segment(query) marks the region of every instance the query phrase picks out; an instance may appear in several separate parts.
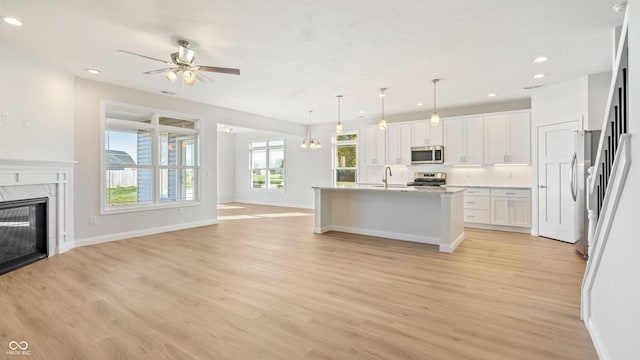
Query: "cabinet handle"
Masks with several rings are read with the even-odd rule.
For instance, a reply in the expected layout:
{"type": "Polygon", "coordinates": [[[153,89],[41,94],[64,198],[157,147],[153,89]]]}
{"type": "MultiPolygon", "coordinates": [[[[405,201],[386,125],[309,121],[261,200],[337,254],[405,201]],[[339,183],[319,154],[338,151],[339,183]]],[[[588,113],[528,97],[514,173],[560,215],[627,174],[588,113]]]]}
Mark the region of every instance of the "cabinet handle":
{"type": "Polygon", "coordinates": [[[476,216],[471,215],[467,215],[468,218],[473,218],[476,216]]]}

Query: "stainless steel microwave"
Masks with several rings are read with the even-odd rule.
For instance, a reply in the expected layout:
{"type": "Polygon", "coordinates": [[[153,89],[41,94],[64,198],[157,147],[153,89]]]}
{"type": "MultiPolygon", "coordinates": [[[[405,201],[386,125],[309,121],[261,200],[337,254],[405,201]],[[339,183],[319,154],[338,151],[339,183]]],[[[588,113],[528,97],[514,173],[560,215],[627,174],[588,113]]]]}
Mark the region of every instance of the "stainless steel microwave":
{"type": "Polygon", "coordinates": [[[422,146],[418,147],[411,147],[411,164],[439,164],[444,162],[444,146],[422,146]]]}

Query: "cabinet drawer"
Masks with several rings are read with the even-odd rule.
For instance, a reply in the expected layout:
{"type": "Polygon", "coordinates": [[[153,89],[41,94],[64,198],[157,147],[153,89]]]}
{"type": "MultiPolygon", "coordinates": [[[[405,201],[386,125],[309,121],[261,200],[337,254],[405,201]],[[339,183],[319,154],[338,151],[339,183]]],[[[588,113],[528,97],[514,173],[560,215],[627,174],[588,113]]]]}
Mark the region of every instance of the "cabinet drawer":
{"type": "Polygon", "coordinates": [[[489,210],[484,210],[464,209],[464,222],[471,223],[475,223],[490,224],[490,219],[489,210]]]}
{"type": "Polygon", "coordinates": [[[490,189],[488,188],[467,188],[465,192],[465,196],[469,195],[478,196],[489,196],[490,194],[490,189]]]}
{"type": "Polygon", "coordinates": [[[530,190],[528,189],[492,189],[491,191],[491,195],[493,196],[506,197],[524,197],[529,198],[530,196],[530,190]]]}
{"type": "Polygon", "coordinates": [[[474,196],[464,195],[464,210],[468,209],[489,210],[490,208],[490,201],[489,197],[483,196],[474,196]]]}

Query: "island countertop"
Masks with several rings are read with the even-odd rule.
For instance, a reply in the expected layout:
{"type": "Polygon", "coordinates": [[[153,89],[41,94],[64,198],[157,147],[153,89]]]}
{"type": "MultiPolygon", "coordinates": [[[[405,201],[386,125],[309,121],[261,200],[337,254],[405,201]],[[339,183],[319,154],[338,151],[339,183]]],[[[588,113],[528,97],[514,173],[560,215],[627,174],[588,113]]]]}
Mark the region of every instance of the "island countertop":
{"type": "Polygon", "coordinates": [[[390,185],[385,190],[384,185],[338,185],[336,186],[314,186],[313,189],[328,190],[364,191],[383,191],[406,192],[418,193],[427,195],[450,194],[464,191],[466,189],[455,189],[443,187],[421,186],[391,185],[390,185]]]}

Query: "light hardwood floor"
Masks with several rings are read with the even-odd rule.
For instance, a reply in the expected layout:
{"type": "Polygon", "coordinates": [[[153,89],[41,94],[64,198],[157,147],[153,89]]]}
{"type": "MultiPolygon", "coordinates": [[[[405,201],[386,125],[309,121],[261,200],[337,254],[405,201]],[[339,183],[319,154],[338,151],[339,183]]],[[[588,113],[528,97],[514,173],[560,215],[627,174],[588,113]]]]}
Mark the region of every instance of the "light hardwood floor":
{"type": "Polygon", "coordinates": [[[245,215],[253,218],[221,221],[216,225],[78,248],[0,276],[0,357],[5,356],[9,341],[28,341],[32,359],[404,359],[597,359],[587,331],[579,318],[579,291],[585,264],[569,244],[521,234],[467,229],[467,238],[453,254],[440,253],[435,246],[334,232],[318,235],[312,233],[313,218],[307,210],[228,203],[243,208],[220,208],[219,217],[245,215]]]}

